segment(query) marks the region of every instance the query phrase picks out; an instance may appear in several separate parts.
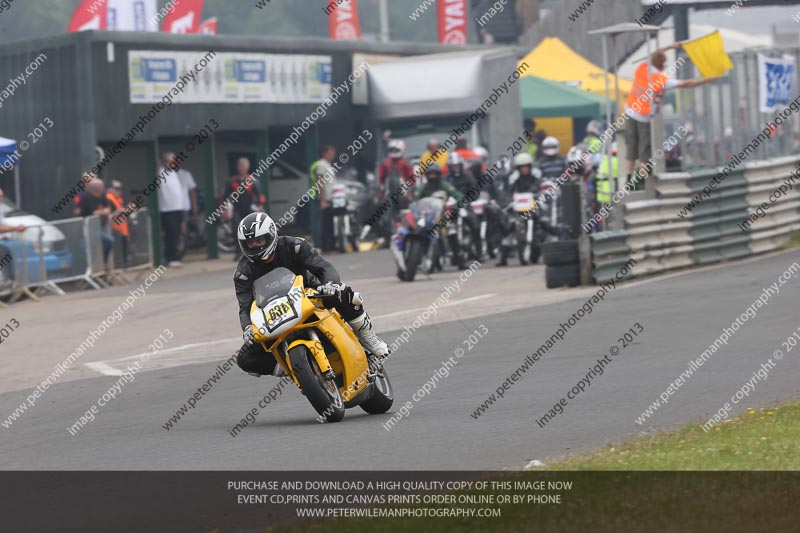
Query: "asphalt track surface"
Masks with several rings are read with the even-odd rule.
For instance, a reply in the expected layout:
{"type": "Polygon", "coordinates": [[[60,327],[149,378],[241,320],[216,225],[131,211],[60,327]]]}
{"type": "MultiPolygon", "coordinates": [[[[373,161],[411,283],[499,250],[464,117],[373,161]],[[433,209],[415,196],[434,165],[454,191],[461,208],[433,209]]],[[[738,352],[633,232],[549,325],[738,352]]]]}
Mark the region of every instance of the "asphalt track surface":
{"type": "MultiPolygon", "coordinates": [[[[477,420],[469,415],[597,289],[545,291],[541,267],[497,269],[487,264],[468,280],[446,309],[420,328],[387,364],[396,393],[395,409],[385,415],[368,415],[355,407],[337,424],[319,424],[307,400],[290,386],[234,439],[228,432],[278,380],[272,377],[256,379],[232,368],[169,432],[161,426],[213,374],[218,363],[235,349],[238,326],[228,267],[159,281],[138,306],[71,371],[9,428],[0,427],[0,469],[12,470],[149,470],[331,470],[520,469],[534,458],[544,462],[652,430],[703,421],[719,409],[799,326],[800,275],[796,275],[704,365],[642,426],[634,421],[701,352],[795,261],[800,262],[800,251],[796,250],[704,269],[620,284],[477,420]],[[145,351],[145,346],[168,326],[176,333],[171,345],[196,342],[206,351],[177,347],[186,358],[139,372],[118,398],[102,408],[94,421],[72,437],[66,429],[119,379],[91,371],[84,362],[105,361],[145,351]],[[534,422],[565,395],[636,321],[645,329],[632,345],[622,351],[593,383],[542,429],[534,422]],[[389,432],[381,426],[461,347],[468,334],[483,325],[489,332],[389,432]]],[[[0,348],[8,368],[0,396],[0,417],[2,421],[85,335],[87,328],[116,306],[130,286],[24,304],[2,311],[4,317],[16,316],[24,326],[0,348]]],[[[391,340],[459,274],[451,271],[407,285],[396,281],[386,252],[333,257],[344,278],[362,289],[383,338],[391,340]]],[[[798,397],[799,347],[784,356],[775,369],[735,411],[798,397]]]]}

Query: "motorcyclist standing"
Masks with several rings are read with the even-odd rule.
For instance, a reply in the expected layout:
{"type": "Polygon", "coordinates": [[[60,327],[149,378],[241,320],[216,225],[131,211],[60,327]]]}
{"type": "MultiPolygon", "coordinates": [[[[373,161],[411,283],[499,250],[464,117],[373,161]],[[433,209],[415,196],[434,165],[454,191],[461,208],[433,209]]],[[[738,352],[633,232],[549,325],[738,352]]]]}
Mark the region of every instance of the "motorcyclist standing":
{"type": "Polygon", "coordinates": [[[560,145],[558,139],[549,135],[542,143],[540,150],[540,157],[536,163],[541,170],[544,177],[549,178],[557,178],[561,176],[566,169],[566,162],[563,156],[559,155],[560,145]]]}
{"type": "Polygon", "coordinates": [[[387,247],[393,223],[399,212],[407,207],[409,200],[412,196],[415,182],[415,173],[413,168],[405,159],[406,146],[404,141],[397,139],[391,139],[387,146],[389,155],[380,165],[378,171],[378,203],[383,202],[387,197],[391,197],[394,192],[396,200],[390,206],[384,221],[384,235],[387,247]]]}
{"type": "Polygon", "coordinates": [[[316,287],[317,291],[329,297],[323,299],[323,304],[332,306],[352,328],[362,345],[369,354],[373,364],[389,354],[387,345],[375,333],[369,316],[361,304],[362,299],[359,293],[354,292],[351,287],[341,282],[340,275],[332,265],[324,259],[301,237],[279,236],[276,224],[266,213],[259,211],[248,215],[238,224],[237,239],[244,257],[240,260],[234,273],[234,282],[244,343],[237,356],[237,363],[244,371],[252,375],[284,375],[282,368],[273,357],[254,341],[254,332],[250,317],[250,311],[254,300],[253,285],[256,279],[281,266],[304,278],[305,287],[316,287]]]}

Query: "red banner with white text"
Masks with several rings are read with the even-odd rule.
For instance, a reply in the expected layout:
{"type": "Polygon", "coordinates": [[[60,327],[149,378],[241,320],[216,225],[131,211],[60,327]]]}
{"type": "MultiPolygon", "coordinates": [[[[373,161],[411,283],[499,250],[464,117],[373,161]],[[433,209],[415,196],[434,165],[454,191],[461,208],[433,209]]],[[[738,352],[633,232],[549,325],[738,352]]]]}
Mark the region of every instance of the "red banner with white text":
{"type": "Polygon", "coordinates": [[[438,16],[438,39],[440,43],[459,45],[465,45],[467,41],[468,30],[467,29],[467,0],[438,0],[437,4],[438,16]]]}
{"type": "Polygon", "coordinates": [[[327,0],[322,0],[329,7],[324,10],[328,14],[329,20],[329,35],[332,40],[360,40],[361,34],[358,13],[357,0],[346,0],[342,3],[338,5],[327,0]]]}
{"type": "Polygon", "coordinates": [[[190,33],[198,33],[199,31],[203,5],[203,0],[181,0],[173,5],[173,10],[169,12],[162,22],[162,32],[183,34],[190,33]]]}
{"type": "Polygon", "coordinates": [[[76,32],[88,30],[103,30],[107,29],[107,0],[85,0],[78,5],[73,14],[67,32],[76,32]]]}

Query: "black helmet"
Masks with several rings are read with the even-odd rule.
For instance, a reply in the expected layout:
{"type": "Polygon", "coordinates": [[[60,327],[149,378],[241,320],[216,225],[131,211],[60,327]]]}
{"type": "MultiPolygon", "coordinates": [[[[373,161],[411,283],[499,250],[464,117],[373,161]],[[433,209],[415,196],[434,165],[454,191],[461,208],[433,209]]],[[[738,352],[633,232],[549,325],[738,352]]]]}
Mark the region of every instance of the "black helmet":
{"type": "Polygon", "coordinates": [[[433,178],[436,179],[440,179],[442,175],[442,169],[440,165],[433,161],[430,165],[428,165],[425,171],[425,175],[429,180],[433,178]]]}
{"type": "Polygon", "coordinates": [[[246,216],[238,225],[237,237],[240,249],[245,256],[252,262],[259,260],[266,261],[274,254],[277,246],[278,231],[275,222],[266,213],[260,212],[255,212],[246,216]],[[264,244],[257,246],[248,246],[248,241],[260,238],[265,238],[264,244]]]}

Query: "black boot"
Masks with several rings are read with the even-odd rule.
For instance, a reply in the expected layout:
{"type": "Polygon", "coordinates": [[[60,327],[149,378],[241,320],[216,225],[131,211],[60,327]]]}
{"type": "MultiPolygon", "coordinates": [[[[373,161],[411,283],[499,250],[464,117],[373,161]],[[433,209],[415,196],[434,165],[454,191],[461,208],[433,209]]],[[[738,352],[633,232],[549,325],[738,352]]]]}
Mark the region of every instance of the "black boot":
{"type": "Polygon", "coordinates": [[[508,266],[507,259],[509,252],[509,247],[501,244],[500,251],[500,260],[496,264],[497,267],[503,267],[508,266]]]}

